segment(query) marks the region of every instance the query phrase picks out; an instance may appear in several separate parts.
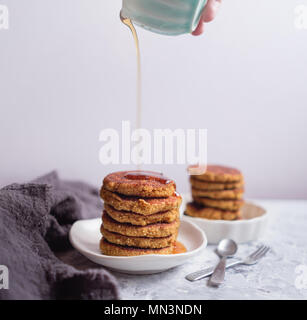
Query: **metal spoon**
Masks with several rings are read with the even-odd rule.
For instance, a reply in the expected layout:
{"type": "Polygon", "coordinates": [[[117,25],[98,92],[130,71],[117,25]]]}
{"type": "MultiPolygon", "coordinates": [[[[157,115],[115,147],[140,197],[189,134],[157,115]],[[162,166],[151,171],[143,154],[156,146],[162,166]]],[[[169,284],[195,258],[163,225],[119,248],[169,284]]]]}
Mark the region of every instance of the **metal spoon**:
{"type": "Polygon", "coordinates": [[[221,259],[219,263],[216,267],[209,281],[209,284],[213,286],[218,286],[223,283],[225,274],[226,259],[229,257],[233,256],[237,251],[237,246],[236,242],[230,239],[224,239],[219,242],[217,249],[217,253],[221,256],[221,259]]]}

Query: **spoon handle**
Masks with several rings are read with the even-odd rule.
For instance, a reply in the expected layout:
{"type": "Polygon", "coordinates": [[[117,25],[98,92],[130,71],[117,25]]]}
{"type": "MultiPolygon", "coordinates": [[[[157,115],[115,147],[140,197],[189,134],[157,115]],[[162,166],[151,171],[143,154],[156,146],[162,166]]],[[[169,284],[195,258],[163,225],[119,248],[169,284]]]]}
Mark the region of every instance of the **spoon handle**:
{"type": "MultiPolygon", "coordinates": [[[[204,269],[188,274],[185,278],[190,281],[197,281],[210,276],[212,275],[215,269],[214,267],[209,267],[205,269],[204,269]]],[[[240,260],[226,264],[226,269],[230,268],[243,263],[241,260],[240,260]]]]}
{"type": "Polygon", "coordinates": [[[218,286],[223,283],[225,275],[226,259],[226,257],[222,257],[222,258],[219,263],[216,267],[210,279],[209,283],[214,286],[218,286]]]}

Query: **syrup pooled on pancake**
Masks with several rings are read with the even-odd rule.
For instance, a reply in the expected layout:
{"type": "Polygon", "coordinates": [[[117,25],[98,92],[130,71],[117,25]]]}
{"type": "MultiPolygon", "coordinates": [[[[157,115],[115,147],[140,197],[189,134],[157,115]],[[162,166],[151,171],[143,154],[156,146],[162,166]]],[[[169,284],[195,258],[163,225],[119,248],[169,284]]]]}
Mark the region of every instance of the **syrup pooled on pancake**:
{"type": "Polygon", "coordinates": [[[124,175],[125,178],[132,180],[153,180],[158,182],[162,184],[168,184],[172,182],[172,180],[171,180],[166,177],[161,173],[152,172],[148,171],[131,171],[124,175]]]}

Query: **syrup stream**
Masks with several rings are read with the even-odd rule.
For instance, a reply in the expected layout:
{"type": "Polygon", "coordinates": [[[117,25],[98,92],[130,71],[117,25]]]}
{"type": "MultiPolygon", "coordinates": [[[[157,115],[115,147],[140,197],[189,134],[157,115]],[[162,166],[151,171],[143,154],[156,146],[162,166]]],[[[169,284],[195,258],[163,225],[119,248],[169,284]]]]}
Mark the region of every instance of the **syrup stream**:
{"type": "Polygon", "coordinates": [[[137,109],[136,124],[136,128],[139,129],[141,128],[142,110],[142,105],[141,84],[141,58],[140,51],[139,42],[136,30],[131,20],[131,19],[123,17],[124,16],[120,15],[121,21],[127,26],[128,26],[132,33],[134,40],[136,49],[137,59],[137,109]]]}

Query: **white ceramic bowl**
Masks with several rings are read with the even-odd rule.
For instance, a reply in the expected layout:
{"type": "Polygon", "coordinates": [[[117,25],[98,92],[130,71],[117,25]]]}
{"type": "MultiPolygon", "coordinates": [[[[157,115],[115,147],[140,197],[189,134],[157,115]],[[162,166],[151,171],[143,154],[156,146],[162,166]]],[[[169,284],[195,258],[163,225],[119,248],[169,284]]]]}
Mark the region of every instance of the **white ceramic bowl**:
{"type": "MultiPolygon", "coordinates": [[[[183,220],[193,222],[198,226],[205,232],[208,240],[208,243],[213,244],[217,244],[221,240],[227,238],[232,239],[238,243],[243,243],[248,242],[254,240],[258,240],[265,232],[267,225],[268,219],[268,215],[265,209],[252,203],[246,203],[242,209],[242,220],[229,221],[221,220],[212,220],[192,217],[184,215],[183,220]]],[[[182,209],[185,210],[185,206],[187,201],[184,201],[182,209]]]]}
{"type": "Polygon", "coordinates": [[[74,223],[70,231],[69,237],[72,245],[82,254],[92,261],[116,271],[134,274],[150,274],[164,271],[182,264],[192,257],[199,254],[200,251],[207,246],[207,239],[205,234],[199,227],[188,221],[182,220],[179,231],[178,240],[184,244],[187,249],[186,253],[166,255],[157,255],[153,254],[147,255],[127,257],[116,257],[104,255],[100,252],[99,245],[101,237],[100,231],[101,219],[92,219],[90,220],[80,220],[74,223]]]}

